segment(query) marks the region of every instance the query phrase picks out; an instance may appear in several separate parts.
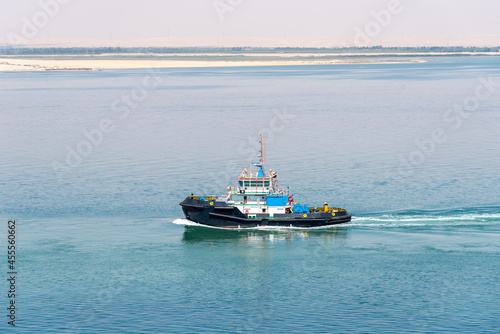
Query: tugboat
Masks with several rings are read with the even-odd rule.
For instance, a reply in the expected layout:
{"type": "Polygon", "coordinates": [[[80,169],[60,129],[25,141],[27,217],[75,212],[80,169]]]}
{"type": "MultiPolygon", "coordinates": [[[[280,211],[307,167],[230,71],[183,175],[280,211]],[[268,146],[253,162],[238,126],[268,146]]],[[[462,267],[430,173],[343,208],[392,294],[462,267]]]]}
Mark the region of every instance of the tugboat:
{"type": "Polygon", "coordinates": [[[305,228],[324,227],[351,221],[351,216],[345,209],[329,207],[326,201],[322,207],[309,207],[293,200],[293,195],[289,194],[288,188],[278,186],[277,173],[271,169],[267,173],[264,168],[265,162],[265,144],[261,134],[260,141],[259,161],[253,163],[259,171],[249,171],[245,168],[238,177],[238,186],[228,187],[225,196],[188,196],[180,204],[185,215],[188,220],[204,225],[221,228],[234,228],[238,229],[264,227],[296,227],[305,228]]]}

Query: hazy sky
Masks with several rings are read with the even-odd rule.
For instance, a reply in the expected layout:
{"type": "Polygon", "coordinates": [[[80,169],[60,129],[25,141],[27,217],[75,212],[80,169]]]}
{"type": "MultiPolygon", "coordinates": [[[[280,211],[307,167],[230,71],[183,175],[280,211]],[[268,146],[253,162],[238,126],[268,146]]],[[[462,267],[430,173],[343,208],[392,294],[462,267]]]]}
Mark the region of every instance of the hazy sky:
{"type": "Polygon", "coordinates": [[[312,46],[390,45],[500,45],[500,0],[343,0],[160,0],[32,0],[12,1],[2,0],[2,9],[0,13],[0,43],[19,43],[27,45],[94,46],[312,46]]]}

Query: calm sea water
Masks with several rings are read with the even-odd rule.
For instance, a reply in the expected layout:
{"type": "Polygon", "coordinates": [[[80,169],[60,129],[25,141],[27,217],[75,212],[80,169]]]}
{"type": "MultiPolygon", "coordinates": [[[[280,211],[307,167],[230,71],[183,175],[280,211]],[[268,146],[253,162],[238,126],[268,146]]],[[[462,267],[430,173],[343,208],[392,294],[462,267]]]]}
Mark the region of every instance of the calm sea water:
{"type": "Polygon", "coordinates": [[[498,332],[500,325],[499,288],[500,270],[500,67],[497,57],[431,58],[427,63],[239,68],[132,70],[81,72],[0,73],[0,210],[1,276],[1,330],[14,330],[7,326],[7,219],[17,219],[17,333],[126,333],[237,332],[357,333],[364,332],[498,332]],[[228,231],[191,226],[184,220],[178,202],[191,193],[220,194],[256,156],[256,141],[261,132],[267,139],[267,167],[277,171],[281,185],[289,186],[296,200],[314,207],[324,202],[347,209],[355,217],[350,224],[322,230],[266,230],[228,231]]]}

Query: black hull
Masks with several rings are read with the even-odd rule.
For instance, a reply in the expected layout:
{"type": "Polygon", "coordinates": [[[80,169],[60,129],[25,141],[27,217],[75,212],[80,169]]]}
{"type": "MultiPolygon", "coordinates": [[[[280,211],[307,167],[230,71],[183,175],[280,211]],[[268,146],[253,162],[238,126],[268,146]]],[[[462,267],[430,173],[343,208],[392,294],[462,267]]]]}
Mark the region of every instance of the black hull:
{"type": "Polygon", "coordinates": [[[235,207],[229,206],[224,202],[205,201],[196,199],[192,199],[188,197],[180,204],[187,219],[197,223],[209,226],[223,228],[239,228],[274,227],[299,227],[304,228],[325,227],[349,222],[351,219],[351,215],[345,211],[333,212],[311,212],[306,214],[298,213],[275,214],[271,219],[268,214],[257,214],[255,218],[248,218],[248,215],[242,213],[235,207]]]}

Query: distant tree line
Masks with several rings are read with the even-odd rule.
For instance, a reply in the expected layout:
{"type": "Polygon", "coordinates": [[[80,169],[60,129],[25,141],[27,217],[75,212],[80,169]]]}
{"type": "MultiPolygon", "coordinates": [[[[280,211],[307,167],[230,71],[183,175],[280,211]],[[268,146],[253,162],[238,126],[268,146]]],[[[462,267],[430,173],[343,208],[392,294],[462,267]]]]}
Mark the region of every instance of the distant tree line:
{"type": "Polygon", "coordinates": [[[315,53],[336,52],[340,53],[357,52],[409,52],[458,52],[495,52],[500,51],[500,46],[496,47],[469,47],[457,46],[407,47],[385,47],[381,46],[361,47],[315,48],[283,47],[269,48],[247,47],[233,47],[229,48],[211,47],[189,47],[183,48],[161,47],[131,47],[127,48],[119,47],[71,47],[67,48],[59,47],[17,47],[5,46],[0,46],[0,54],[5,55],[83,55],[122,54],[146,54],[151,53],[158,54],[185,53],[220,53],[226,52],[239,53],[249,53],[256,52],[261,53],[270,52],[304,52],[315,53]]]}

